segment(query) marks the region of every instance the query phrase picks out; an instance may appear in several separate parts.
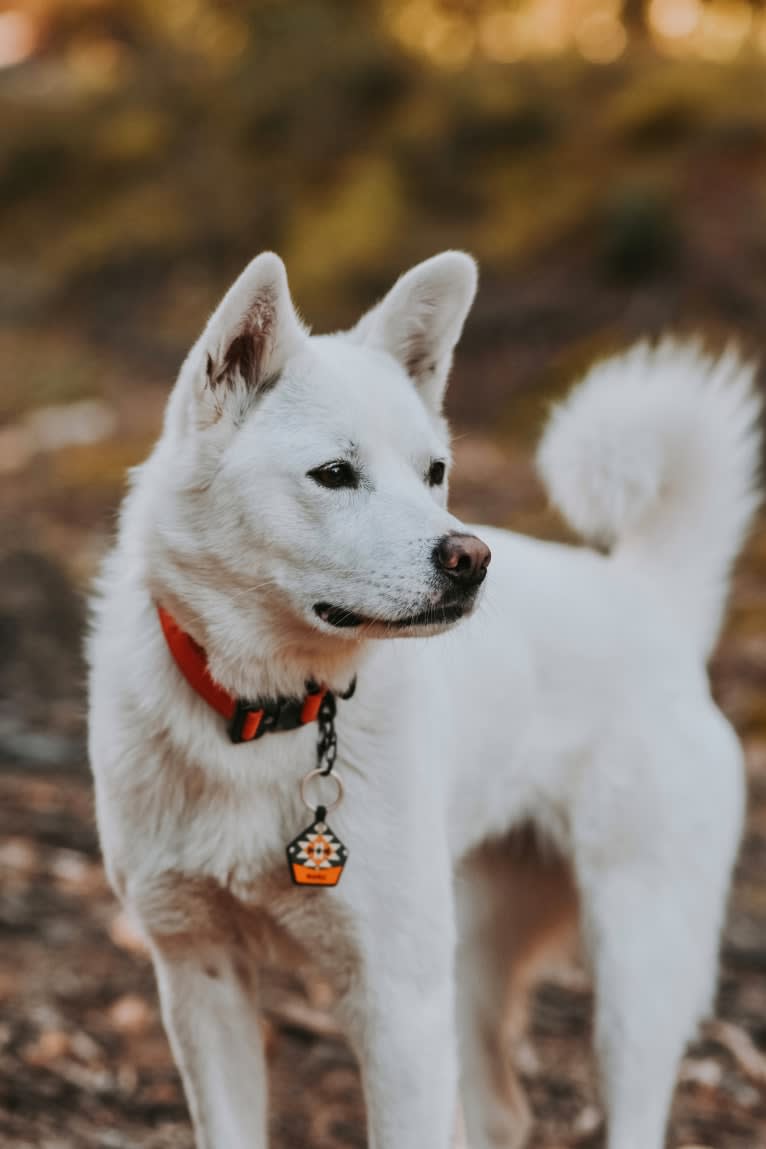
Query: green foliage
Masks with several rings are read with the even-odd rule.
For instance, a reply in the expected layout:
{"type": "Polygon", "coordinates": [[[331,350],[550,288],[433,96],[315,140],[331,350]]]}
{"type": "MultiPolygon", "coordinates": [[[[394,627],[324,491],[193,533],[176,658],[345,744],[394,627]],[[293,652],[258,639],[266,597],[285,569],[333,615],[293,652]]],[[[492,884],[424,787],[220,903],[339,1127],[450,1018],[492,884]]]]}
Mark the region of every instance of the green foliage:
{"type": "Polygon", "coordinates": [[[678,227],[670,202],[652,189],[639,186],[630,186],[616,190],[607,198],[601,223],[603,260],[608,273],[625,282],[635,283],[662,273],[670,267],[678,254],[678,227]]]}

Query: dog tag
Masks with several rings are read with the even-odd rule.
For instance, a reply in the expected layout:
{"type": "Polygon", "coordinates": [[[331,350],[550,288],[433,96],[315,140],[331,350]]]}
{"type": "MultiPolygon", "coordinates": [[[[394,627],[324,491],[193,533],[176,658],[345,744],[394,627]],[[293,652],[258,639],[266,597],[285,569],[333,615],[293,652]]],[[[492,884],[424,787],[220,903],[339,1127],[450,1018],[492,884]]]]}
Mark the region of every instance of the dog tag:
{"type": "Polygon", "coordinates": [[[348,857],[348,850],[332,831],[325,821],[326,811],[320,806],[316,811],[317,819],[292,841],[287,847],[287,856],[292,880],[296,885],[307,886],[334,886],[338,884],[348,857]]]}

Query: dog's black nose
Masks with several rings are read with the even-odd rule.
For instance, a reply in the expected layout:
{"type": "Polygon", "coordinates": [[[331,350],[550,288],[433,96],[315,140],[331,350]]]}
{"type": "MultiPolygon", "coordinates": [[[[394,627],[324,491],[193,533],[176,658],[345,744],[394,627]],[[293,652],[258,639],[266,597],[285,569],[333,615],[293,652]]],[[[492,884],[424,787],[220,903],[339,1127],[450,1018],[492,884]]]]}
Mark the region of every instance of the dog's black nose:
{"type": "Polygon", "coordinates": [[[434,551],[434,561],[440,570],[465,588],[477,586],[484,580],[491,557],[491,552],[488,546],[477,537],[469,534],[452,533],[444,536],[437,544],[434,551]]]}

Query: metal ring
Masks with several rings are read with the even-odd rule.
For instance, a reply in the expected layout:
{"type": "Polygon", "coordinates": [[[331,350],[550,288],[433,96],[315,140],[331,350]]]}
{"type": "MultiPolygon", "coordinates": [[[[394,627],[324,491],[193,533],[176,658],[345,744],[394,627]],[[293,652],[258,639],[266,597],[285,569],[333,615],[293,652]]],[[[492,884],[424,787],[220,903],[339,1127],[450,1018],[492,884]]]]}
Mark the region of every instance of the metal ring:
{"type": "Polygon", "coordinates": [[[315,813],[319,807],[311,804],[307,797],[307,789],[310,782],[316,778],[328,778],[336,783],[337,789],[337,794],[335,799],[332,803],[326,804],[325,808],[328,813],[337,808],[342,800],[344,795],[344,786],[341,778],[337,772],[328,775],[324,773],[322,769],[316,768],[303,777],[300,784],[300,792],[302,800],[309,810],[315,813]]]}

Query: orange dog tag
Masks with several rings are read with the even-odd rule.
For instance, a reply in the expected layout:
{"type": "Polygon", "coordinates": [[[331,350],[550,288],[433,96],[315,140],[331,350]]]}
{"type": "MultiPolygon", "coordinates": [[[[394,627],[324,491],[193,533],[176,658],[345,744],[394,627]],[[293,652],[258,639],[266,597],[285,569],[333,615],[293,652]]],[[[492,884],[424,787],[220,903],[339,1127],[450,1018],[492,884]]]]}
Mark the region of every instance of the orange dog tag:
{"type": "Polygon", "coordinates": [[[303,886],[334,886],[338,884],[348,857],[348,850],[333,832],[324,820],[325,810],[319,806],[316,820],[292,841],[287,847],[287,857],[292,879],[295,884],[303,886]]]}

